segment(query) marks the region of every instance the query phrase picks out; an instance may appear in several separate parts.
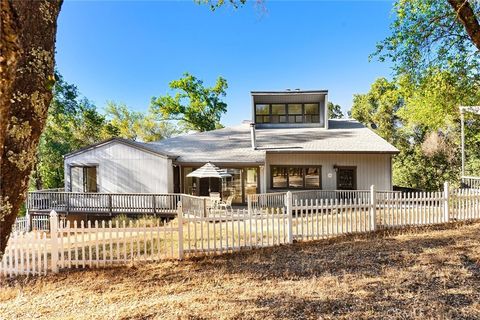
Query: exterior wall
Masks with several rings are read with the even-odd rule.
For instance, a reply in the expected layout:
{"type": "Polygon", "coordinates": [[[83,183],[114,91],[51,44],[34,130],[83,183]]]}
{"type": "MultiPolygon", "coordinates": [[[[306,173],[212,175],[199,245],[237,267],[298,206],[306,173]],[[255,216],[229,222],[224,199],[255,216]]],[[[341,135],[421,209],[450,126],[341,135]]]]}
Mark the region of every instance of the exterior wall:
{"type": "Polygon", "coordinates": [[[374,184],[377,190],[392,190],[391,173],[392,175],[391,162],[391,154],[300,154],[302,153],[274,154],[266,154],[265,176],[266,180],[261,182],[264,186],[266,182],[268,192],[278,191],[277,189],[271,190],[270,165],[322,165],[322,171],[321,177],[322,181],[322,189],[327,190],[336,190],[336,173],[333,166],[357,166],[357,190],[367,190],[374,184]]]}
{"type": "Polygon", "coordinates": [[[97,166],[97,192],[127,193],[173,193],[173,169],[171,160],[124,144],[120,142],[114,141],[66,158],[64,163],[65,169],[65,189],[70,190],[71,173],[70,167],[75,165],[84,166],[97,166]]]}

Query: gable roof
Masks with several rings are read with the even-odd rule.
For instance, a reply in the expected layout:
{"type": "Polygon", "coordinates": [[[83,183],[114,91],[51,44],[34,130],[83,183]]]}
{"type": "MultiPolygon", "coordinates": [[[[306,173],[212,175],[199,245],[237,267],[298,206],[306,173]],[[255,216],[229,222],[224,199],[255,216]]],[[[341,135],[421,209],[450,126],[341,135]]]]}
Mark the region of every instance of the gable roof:
{"type": "Polygon", "coordinates": [[[139,142],[127,139],[115,137],[106,140],[95,143],[66,154],[62,157],[67,158],[98,148],[111,143],[120,143],[140,150],[158,155],[158,156],[170,158],[175,159],[173,158],[177,158],[168,154],[169,153],[158,152],[154,149],[150,148],[147,143],[139,142]]]}
{"type": "Polygon", "coordinates": [[[67,158],[109,143],[118,142],[147,152],[151,152],[160,156],[170,158],[182,163],[203,163],[207,162],[222,163],[265,163],[265,153],[372,153],[395,154],[399,152],[394,146],[357,121],[353,120],[329,120],[329,129],[316,127],[300,128],[268,128],[256,129],[257,149],[251,148],[250,124],[243,124],[211,131],[195,133],[175,137],[155,142],[144,143],[120,138],[115,138],[100,142],[78,150],[63,156],[67,158]]]}
{"type": "Polygon", "coordinates": [[[280,128],[256,129],[257,149],[251,149],[250,125],[244,124],[207,132],[196,133],[172,138],[156,142],[147,143],[148,147],[160,153],[169,153],[178,156],[176,161],[187,163],[203,162],[236,163],[240,162],[263,163],[265,159],[265,153],[281,152],[312,153],[380,153],[395,154],[399,152],[395,147],[366,127],[354,120],[329,120],[329,129],[319,128],[280,128]]]}

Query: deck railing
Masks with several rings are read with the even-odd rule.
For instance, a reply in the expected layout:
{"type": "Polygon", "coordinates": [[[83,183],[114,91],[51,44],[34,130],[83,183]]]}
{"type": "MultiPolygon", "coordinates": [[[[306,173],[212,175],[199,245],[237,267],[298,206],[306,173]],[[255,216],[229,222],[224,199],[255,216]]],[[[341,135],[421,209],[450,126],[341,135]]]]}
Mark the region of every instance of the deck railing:
{"type": "Polygon", "coordinates": [[[473,189],[480,189],[480,177],[464,176],[461,179],[461,186],[462,188],[473,189]]]}
{"type": "Polygon", "coordinates": [[[132,193],[93,193],[59,192],[42,190],[41,191],[29,192],[27,200],[27,210],[34,212],[50,212],[52,209],[59,213],[81,213],[104,214],[141,214],[145,213],[156,214],[175,214],[177,209],[177,203],[181,200],[182,194],[154,194],[132,193]]]}

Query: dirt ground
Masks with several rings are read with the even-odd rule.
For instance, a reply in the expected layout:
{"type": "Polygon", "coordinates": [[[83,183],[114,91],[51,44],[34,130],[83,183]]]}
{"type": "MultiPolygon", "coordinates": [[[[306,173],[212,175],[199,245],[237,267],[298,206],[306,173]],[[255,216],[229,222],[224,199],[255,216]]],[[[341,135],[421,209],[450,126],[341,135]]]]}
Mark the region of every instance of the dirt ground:
{"type": "Polygon", "coordinates": [[[63,272],[57,275],[3,281],[0,285],[0,319],[245,319],[467,319],[480,319],[480,223],[411,231],[401,234],[380,234],[331,240],[298,243],[291,245],[218,256],[157,263],[149,263],[106,269],[63,272]]]}

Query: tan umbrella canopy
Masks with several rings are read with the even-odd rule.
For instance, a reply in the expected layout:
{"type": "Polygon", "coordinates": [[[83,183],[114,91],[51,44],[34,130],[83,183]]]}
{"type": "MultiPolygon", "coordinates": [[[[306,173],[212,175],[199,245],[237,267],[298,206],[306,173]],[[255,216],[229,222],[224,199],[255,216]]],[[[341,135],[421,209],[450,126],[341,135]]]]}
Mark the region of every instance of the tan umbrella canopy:
{"type": "Polygon", "coordinates": [[[210,178],[217,178],[221,179],[229,177],[231,177],[231,174],[228,174],[226,171],[219,168],[213,164],[209,162],[207,162],[207,163],[198,169],[195,170],[188,174],[187,177],[205,178],[209,178],[209,193],[210,191],[210,178]]]}

